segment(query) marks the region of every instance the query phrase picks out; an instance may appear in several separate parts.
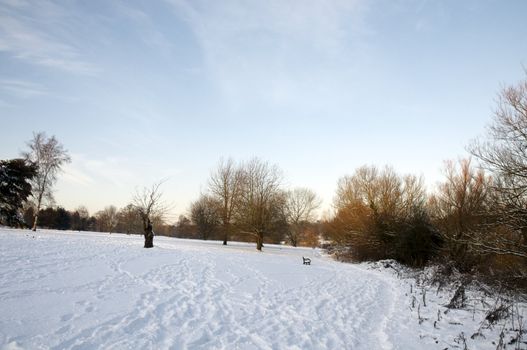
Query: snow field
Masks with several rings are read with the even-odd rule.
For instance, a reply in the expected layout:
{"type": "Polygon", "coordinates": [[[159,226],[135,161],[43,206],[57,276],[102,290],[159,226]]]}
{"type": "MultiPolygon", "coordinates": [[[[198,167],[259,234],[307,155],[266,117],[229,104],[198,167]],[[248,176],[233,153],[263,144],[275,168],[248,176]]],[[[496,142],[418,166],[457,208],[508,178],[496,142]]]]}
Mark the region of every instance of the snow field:
{"type": "Polygon", "coordinates": [[[37,232],[34,239],[33,232],[3,229],[0,234],[4,243],[0,249],[1,274],[0,281],[0,345],[25,349],[197,349],[392,349],[393,336],[386,332],[397,297],[390,282],[375,272],[331,261],[312,249],[266,246],[263,253],[257,252],[251,244],[234,243],[225,248],[218,242],[205,242],[156,237],[154,249],[142,249],[142,237],[127,235],[46,231],[37,232]],[[301,256],[310,256],[314,262],[311,266],[302,265],[301,256]]]}
{"type": "MultiPolygon", "coordinates": [[[[425,320],[419,324],[415,308],[411,308],[412,297],[420,298],[418,287],[410,288],[411,280],[400,280],[390,269],[376,268],[374,264],[346,264],[333,261],[315,249],[266,245],[263,252],[257,252],[254,244],[234,243],[222,247],[221,242],[187,240],[159,237],[154,239],[155,249],[144,249],[142,237],[117,234],[39,231],[35,235],[30,231],[0,229],[0,333],[0,349],[309,349],[452,349],[459,345],[454,340],[466,323],[477,328],[472,314],[465,310],[454,310],[443,316],[442,321],[433,326],[433,318],[448,297],[428,292],[428,307],[421,307],[420,312],[425,320]],[[312,258],[312,266],[302,265],[302,255],[312,258]]],[[[482,349],[492,348],[489,341],[476,339],[472,342],[482,349]]]]}

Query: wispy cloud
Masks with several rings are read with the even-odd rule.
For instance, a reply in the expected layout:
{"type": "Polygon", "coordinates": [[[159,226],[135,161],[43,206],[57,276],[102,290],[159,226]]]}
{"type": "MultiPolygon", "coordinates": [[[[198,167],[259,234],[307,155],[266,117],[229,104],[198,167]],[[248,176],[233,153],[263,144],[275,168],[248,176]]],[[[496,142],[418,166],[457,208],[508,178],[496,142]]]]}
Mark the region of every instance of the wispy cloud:
{"type": "Polygon", "coordinates": [[[37,96],[45,95],[47,93],[45,89],[42,85],[27,81],[22,80],[6,79],[0,79],[0,90],[1,90],[16,97],[25,99],[37,96]]]}
{"type": "Polygon", "coordinates": [[[57,32],[67,32],[67,28],[61,28],[68,19],[68,13],[60,7],[49,1],[40,1],[36,3],[29,3],[11,0],[0,4],[0,51],[8,53],[11,57],[28,63],[74,73],[91,75],[98,72],[97,67],[83,58],[81,53],[75,44],[67,40],[57,32]]]}
{"type": "Polygon", "coordinates": [[[72,154],[72,163],[66,169],[66,180],[86,186],[94,183],[105,184],[121,188],[127,188],[134,178],[132,171],[127,168],[128,159],[112,157],[101,157],[94,159],[88,157],[82,154],[72,154]]]}
{"type": "Polygon", "coordinates": [[[130,28],[134,28],[137,30],[137,34],[140,40],[147,46],[154,48],[158,51],[168,54],[174,47],[172,43],[160,29],[151,15],[135,6],[129,4],[126,0],[125,2],[115,2],[115,5],[119,14],[124,16],[129,20],[133,22],[133,26],[130,28]]]}
{"type": "Polygon", "coordinates": [[[64,167],[63,179],[75,185],[88,186],[94,183],[94,179],[81,170],[77,168],[75,164],[69,164],[64,167]]]}
{"type": "Polygon", "coordinates": [[[333,84],[328,80],[329,72],[339,66],[350,65],[349,58],[359,51],[360,38],[366,29],[362,20],[365,7],[362,1],[324,1],[320,0],[300,1],[285,1],[281,0],[261,2],[234,1],[218,3],[195,0],[167,0],[173,7],[175,13],[189,24],[201,47],[210,73],[226,96],[235,102],[256,97],[267,102],[280,104],[286,102],[307,100],[306,91],[320,92],[326,84],[333,84]],[[342,57],[347,57],[347,62],[343,61],[342,57]]]}

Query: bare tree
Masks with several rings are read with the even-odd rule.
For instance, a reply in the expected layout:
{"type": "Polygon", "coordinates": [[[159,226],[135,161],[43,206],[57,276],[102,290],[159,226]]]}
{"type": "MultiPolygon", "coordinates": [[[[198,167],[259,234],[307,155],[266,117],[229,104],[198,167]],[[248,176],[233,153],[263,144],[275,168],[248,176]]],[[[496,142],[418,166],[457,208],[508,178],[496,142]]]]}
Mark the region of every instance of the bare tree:
{"type": "Polygon", "coordinates": [[[434,220],[444,240],[451,259],[459,263],[461,267],[468,268],[473,264],[472,258],[469,254],[472,250],[472,243],[485,238],[485,233],[491,206],[491,178],[485,175],[484,171],[475,169],[470,159],[461,159],[457,163],[452,161],[445,162],[445,181],[440,183],[438,193],[430,199],[431,212],[434,213],[434,220]]]}
{"type": "Polygon", "coordinates": [[[211,194],[221,203],[220,212],[223,229],[223,245],[227,245],[230,235],[233,216],[240,203],[243,177],[243,172],[241,168],[235,164],[231,158],[226,161],[221,159],[215,171],[211,174],[209,182],[209,189],[211,194]]]}
{"type": "Polygon", "coordinates": [[[195,225],[191,223],[191,220],[184,215],[180,215],[176,224],[176,237],[183,238],[195,238],[196,234],[196,229],[195,225]]]}
{"type": "Polygon", "coordinates": [[[368,258],[386,258],[388,246],[386,242],[387,238],[395,235],[398,227],[394,224],[402,207],[403,191],[402,182],[392,168],[386,167],[381,171],[375,166],[364,166],[357,169],[352,176],[346,176],[338,180],[335,207],[337,211],[335,219],[330,226],[331,235],[344,246],[348,246],[359,259],[368,258]]]}
{"type": "Polygon", "coordinates": [[[97,224],[99,231],[104,232],[108,232],[111,234],[117,226],[119,222],[118,212],[116,207],[112,205],[106,207],[102,210],[96,213],[95,216],[97,220],[97,224]]]}
{"type": "Polygon", "coordinates": [[[118,232],[122,232],[128,234],[135,233],[133,234],[139,233],[143,230],[143,226],[142,219],[137,209],[133,204],[129,204],[119,210],[117,214],[118,220],[118,224],[116,229],[118,232]]]}
{"type": "Polygon", "coordinates": [[[340,179],[337,186],[337,194],[335,200],[335,217],[326,226],[326,232],[342,250],[339,254],[344,258],[355,258],[361,260],[393,258],[415,265],[420,265],[426,262],[436,251],[435,245],[436,235],[429,228],[425,207],[426,197],[422,179],[412,175],[400,176],[390,166],[380,170],[373,166],[363,166],[355,171],[352,176],[346,176],[340,179]]]}
{"type": "Polygon", "coordinates": [[[282,174],[278,167],[262,161],[257,158],[254,158],[243,165],[243,189],[241,193],[241,202],[237,212],[237,222],[246,232],[256,236],[257,250],[262,250],[264,237],[265,233],[268,233],[279,220],[283,212],[282,208],[284,201],[284,197],[280,187],[282,179],[282,174]]]}
{"type": "Polygon", "coordinates": [[[35,205],[33,227],[33,231],[36,231],[38,222],[39,213],[44,201],[53,202],[53,186],[57,180],[57,176],[63,165],[71,161],[69,154],[54,136],[48,138],[44,132],[33,133],[33,139],[28,142],[29,151],[23,153],[23,156],[28,160],[36,164],[38,169],[37,174],[32,181],[32,189],[35,205]]]}
{"type": "Polygon", "coordinates": [[[509,255],[523,258],[527,258],[527,69],[525,69],[525,78],[515,85],[505,87],[499,94],[493,120],[488,129],[487,139],[474,141],[468,149],[472,154],[481,160],[483,167],[491,171],[494,178],[495,202],[494,212],[499,226],[493,230],[491,239],[477,241],[472,244],[483,252],[489,252],[501,255],[509,255]]]}
{"type": "Polygon", "coordinates": [[[425,188],[424,180],[422,176],[418,177],[414,175],[408,174],[403,177],[402,205],[400,203],[400,215],[406,218],[409,218],[413,216],[418,212],[426,209],[427,196],[425,188]]]}
{"type": "Polygon", "coordinates": [[[495,188],[500,195],[497,199],[501,205],[503,223],[511,227],[511,229],[520,231],[524,238],[524,244],[527,244],[527,68],[525,74],[525,79],[514,86],[509,86],[503,89],[499,95],[493,121],[488,130],[488,140],[476,140],[469,148],[470,152],[482,161],[484,167],[490,170],[496,178],[495,188]]]}
{"type": "Polygon", "coordinates": [[[153,228],[153,218],[156,217],[162,219],[168,210],[168,208],[162,200],[162,193],[160,188],[164,181],[155,182],[151,187],[146,187],[137,190],[133,198],[133,205],[138,212],[142,220],[145,240],[144,248],[152,248],[154,235],[153,228]]]}
{"type": "Polygon", "coordinates": [[[212,234],[216,228],[220,225],[222,217],[221,216],[221,209],[222,207],[220,202],[211,196],[203,194],[200,198],[191,204],[190,212],[192,220],[198,229],[202,239],[207,240],[212,234]]]}
{"type": "Polygon", "coordinates": [[[295,189],[286,193],[286,198],[284,208],[285,215],[289,228],[286,234],[287,238],[292,245],[296,247],[297,246],[308,223],[314,221],[314,211],[320,206],[321,202],[316,193],[306,188],[295,188],[295,189]]]}

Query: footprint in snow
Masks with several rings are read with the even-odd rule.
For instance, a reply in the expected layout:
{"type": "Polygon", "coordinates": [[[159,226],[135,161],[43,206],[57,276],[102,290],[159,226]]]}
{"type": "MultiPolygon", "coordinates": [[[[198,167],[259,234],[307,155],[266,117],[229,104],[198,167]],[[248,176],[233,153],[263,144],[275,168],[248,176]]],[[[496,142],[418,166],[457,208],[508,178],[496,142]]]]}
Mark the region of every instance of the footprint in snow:
{"type": "Polygon", "coordinates": [[[73,318],[73,314],[70,313],[70,314],[63,315],[61,318],[62,323],[63,322],[66,322],[72,319],[73,318]]]}

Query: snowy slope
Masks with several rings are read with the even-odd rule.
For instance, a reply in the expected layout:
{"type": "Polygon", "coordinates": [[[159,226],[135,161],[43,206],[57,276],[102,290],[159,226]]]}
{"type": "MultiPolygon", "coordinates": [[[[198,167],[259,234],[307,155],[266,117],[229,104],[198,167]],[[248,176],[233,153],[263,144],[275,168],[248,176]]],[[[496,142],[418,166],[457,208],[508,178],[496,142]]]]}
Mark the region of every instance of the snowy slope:
{"type": "Polygon", "coordinates": [[[312,249],[266,246],[263,253],[257,252],[252,244],[233,243],[226,247],[219,243],[156,237],[154,249],[142,249],[142,237],[113,234],[40,231],[34,236],[30,231],[0,229],[0,266],[0,349],[340,349],[399,349],[446,348],[431,337],[420,337],[419,324],[409,308],[409,300],[404,283],[389,273],[370,269],[365,265],[354,265],[335,262],[312,249]],[[309,256],[313,261],[311,266],[302,265],[302,256],[309,256]]]}

